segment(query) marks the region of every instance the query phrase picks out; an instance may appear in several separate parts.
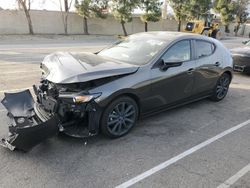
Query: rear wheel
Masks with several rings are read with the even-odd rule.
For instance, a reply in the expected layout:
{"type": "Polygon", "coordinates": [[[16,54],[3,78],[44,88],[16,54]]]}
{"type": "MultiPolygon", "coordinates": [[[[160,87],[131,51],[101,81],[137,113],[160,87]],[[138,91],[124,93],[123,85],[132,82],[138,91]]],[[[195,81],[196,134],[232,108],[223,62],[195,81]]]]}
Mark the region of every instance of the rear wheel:
{"type": "Polygon", "coordinates": [[[229,74],[225,73],[223,73],[217,82],[216,86],[213,92],[213,95],[211,96],[211,100],[215,101],[219,101],[223,99],[224,99],[227,94],[231,80],[231,76],[229,74]]]}
{"type": "Polygon", "coordinates": [[[138,107],[136,103],[132,98],[128,97],[120,97],[109,104],[105,110],[104,109],[103,115],[101,121],[101,129],[104,135],[105,135],[112,138],[117,138],[123,136],[129,132],[135,125],[138,117],[138,107]]]}

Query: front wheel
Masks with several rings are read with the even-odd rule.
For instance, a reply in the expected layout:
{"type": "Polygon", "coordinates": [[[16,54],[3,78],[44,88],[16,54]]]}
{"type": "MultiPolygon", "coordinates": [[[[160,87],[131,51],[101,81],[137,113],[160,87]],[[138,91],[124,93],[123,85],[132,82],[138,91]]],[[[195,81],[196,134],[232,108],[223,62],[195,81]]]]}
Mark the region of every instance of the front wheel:
{"type": "Polygon", "coordinates": [[[135,125],[138,117],[138,108],[137,104],[132,98],[128,97],[120,97],[109,104],[105,110],[104,110],[101,121],[101,129],[103,134],[111,138],[117,138],[123,136],[129,132],[135,125]]]}
{"type": "Polygon", "coordinates": [[[229,74],[225,73],[223,73],[217,82],[217,83],[213,92],[213,95],[209,98],[214,101],[219,101],[223,99],[224,99],[228,92],[229,87],[231,80],[231,76],[229,74]]]}

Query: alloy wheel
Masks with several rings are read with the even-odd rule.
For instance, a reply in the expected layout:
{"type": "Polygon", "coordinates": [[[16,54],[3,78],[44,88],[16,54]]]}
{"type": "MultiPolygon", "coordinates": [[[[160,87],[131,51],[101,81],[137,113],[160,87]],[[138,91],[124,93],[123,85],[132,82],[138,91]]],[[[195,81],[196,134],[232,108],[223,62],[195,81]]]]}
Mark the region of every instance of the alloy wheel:
{"type": "Polygon", "coordinates": [[[135,124],[136,120],[136,110],[134,105],[128,102],[120,102],[122,103],[118,103],[110,112],[108,116],[107,127],[110,133],[111,133],[114,135],[119,136],[124,134],[129,131],[131,127],[135,124]]]}
{"type": "Polygon", "coordinates": [[[221,99],[225,97],[228,91],[229,86],[230,82],[230,80],[229,76],[225,75],[221,77],[217,85],[216,90],[216,94],[218,99],[221,99]]]}

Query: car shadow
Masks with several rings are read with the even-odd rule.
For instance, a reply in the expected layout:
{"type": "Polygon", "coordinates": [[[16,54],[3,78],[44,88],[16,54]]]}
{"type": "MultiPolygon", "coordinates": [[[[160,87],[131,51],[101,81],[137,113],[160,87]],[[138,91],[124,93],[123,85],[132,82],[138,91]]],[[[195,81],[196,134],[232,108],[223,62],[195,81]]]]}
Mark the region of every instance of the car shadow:
{"type": "MultiPolygon", "coordinates": [[[[54,138],[42,143],[34,149],[38,152],[40,151],[48,153],[52,149],[57,146],[51,142],[60,142],[59,145],[63,145],[72,149],[76,149],[80,147],[87,149],[93,146],[98,147],[105,147],[106,145],[110,145],[114,144],[118,145],[124,142],[129,141],[143,137],[152,137],[152,138],[160,136],[168,137],[173,137],[181,134],[185,134],[187,127],[188,121],[184,121],[184,123],[177,126],[173,122],[171,117],[175,117],[182,113],[183,111],[201,107],[208,103],[213,104],[210,100],[206,99],[199,101],[183,106],[173,109],[164,111],[151,115],[139,120],[136,125],[131,131],[131,132],[121,138],[113,139],[106,137],[100,133],[96,136],[85,138],[77,138],[71,137],[62,133],[58,134],[58,136],[54,138]]],[[[182,116],[186,116],[185,112],[182,116]]]]}
{"type": "MultiPolygon", "coordinates": [[[[70,137],[63,134],[57,134],[59,135],[45,141],[34,148],[29,152],[28,156],[44,157],[47,155],[51,156],[60,154],[62,155],[66,152],[79,152],[86,153],[90,150],[105,147],[112,145],[119,147],[119,145],[124,145],[124,143],[129,143],[133,144],[133,141],[143,139],[154,140],[152,139],[164,138],[166,141],[171,143],[171,141],[181,137],[187,133],[191,133],[197,131],[205,122],[214,121],[211,123],[216,123],[216,121],[220,121],[224,118],[233,116],[234,112],[238,110],[237,106],[245,106],[250,94],[250,90],[239,89],[231,88],[228,96],[223,101],[215,103],[208,99],[204,99],[190,104],[173,109],[164,111],[141,119],[129,134],[123,137],[116,139],[109,139],[101,134],[91,137],[82,139],[70,137]],[[231,110],[230,114],[227,113],[231,110]]],[[[246,112],[250,107],[250,103],[249,106],[241,110],[246,112]]],[[[16,152],[16,156],[24,152],[16,152]]],[[[5,150],[5,148],[1,148],[1,150],[5,150]]],[[[210,127],[210,124],[206,125],[210,127]]]]}

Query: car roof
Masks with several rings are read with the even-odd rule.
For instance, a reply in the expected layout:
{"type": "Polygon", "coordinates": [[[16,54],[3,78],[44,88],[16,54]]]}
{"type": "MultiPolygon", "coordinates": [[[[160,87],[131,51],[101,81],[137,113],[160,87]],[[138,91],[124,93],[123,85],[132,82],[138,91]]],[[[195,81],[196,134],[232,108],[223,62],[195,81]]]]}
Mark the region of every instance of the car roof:
{"type": "Polygon", "coordinates": [[[169,43],[178,39],[197,39],[209,41],[215,43],[217,43],[217,40],[213,39],[213,38],[197,34],[181,32],[163,31],[153,31],[151,32],[143,32],[130,35],[130,37],[142,38],[149,39],[155,39],[162,40],[170,42],[169,43]]]}

